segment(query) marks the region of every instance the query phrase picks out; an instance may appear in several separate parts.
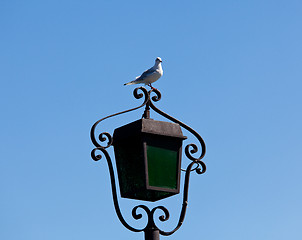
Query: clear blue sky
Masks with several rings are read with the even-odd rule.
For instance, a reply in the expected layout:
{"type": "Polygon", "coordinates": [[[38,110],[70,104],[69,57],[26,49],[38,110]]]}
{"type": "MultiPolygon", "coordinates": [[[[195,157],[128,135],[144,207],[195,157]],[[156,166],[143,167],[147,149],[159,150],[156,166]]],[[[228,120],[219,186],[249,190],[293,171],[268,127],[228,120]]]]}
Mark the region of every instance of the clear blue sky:
{"type": "MultiPolygon", "coordinates": [[[[160,239],[222,240],[266,240],[301,239],[302,204],[302,123],[302,63],[302,4],[301,0],[212,1],[37,1],[1,0],[0,5],[0,92],[1,128],[0,141],[0,239],[17,240],[143,239],[143,233],[131,233],[122,226],[115,215],[110,191],[108,170],[105,161],[95,162],[89,156],[93,147],[89,137],[90,126],[101,117],[136,106],[141,103],[132,96],[133,86],[122,86],[126,82],[132,80],[143,71],[152,66],[156,57],[160,56],[163,60],[164,76],[153,85],[162,92],[162,99],[157,106],[191,126],[204,137],[207,147],[207,153],[204,160],[209,170],[203,175],[192,175],[188,211],[183,227],[172,236],[160,239]]],[[[114,128],[139,118],[143,112],[138,112],[104,123],[104,129],[112,133],[114,128]]],[[[162,227],[169,231],[175,222],[180,204],[178,196],[166,201],[171,211],[171,222],[162,227]]],[[[122,200],[123,212],[131,220],[130,211],[137,202],[122,200]]]]}

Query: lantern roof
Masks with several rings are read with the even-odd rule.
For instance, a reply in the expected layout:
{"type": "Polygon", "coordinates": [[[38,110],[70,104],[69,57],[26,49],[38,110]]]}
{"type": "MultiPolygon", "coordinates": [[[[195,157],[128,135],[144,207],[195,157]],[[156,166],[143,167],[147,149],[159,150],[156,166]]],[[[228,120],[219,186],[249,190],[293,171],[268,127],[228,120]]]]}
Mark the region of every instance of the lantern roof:
{"type": "Polygon", "coordinates": [[[138,120],[118,128],[114,130],[114,141],[115,141],[127,138],[136,134],[149,134],[178,138],[182,140],[187,139],[187,137],[183,135],[181,128],[179,124],[168,122],[159,121],[151,119],[145,119],[143,118],[138,120]]]}

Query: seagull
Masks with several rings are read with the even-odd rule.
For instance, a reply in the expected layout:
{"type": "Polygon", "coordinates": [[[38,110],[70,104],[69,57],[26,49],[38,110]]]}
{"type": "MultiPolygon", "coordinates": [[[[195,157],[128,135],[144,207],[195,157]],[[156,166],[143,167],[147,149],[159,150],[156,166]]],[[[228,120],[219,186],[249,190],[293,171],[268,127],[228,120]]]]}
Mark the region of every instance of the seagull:
{"type": "Polygon", "coordinates": [[[150,86],[153,90],[154,89],[151,84],[158,80],[163,74],[163,70],[161,65],[162,59],[159,57],[157,57],[155,61],[155,63],[153,67],[149,69],[144,72],[134,80],[130,82],[124,84],[124,85],[143,84],[150,86]]]}

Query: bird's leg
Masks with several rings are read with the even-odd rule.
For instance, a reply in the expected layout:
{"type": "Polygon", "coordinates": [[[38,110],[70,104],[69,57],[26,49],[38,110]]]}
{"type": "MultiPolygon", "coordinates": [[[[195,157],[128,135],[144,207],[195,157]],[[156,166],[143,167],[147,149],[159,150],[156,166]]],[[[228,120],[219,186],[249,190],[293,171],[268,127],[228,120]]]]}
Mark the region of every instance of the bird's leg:
{"type": "Polygon", "coordinates": [[[151,87],[152,90],[158,90],[152,86],[151,83],[147,85],[150,87],[151,87]]]}

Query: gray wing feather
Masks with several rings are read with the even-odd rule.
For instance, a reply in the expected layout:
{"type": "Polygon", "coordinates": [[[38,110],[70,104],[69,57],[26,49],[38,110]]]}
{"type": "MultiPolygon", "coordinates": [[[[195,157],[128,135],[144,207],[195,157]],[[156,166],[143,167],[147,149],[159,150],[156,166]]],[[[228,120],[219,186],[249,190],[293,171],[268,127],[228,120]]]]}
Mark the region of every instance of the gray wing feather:
{"type": "Polygon", "coordinates": [[[155,69],[151,68],[142,73],[140,77],[139,77],[134,81],[140,81],[145,80],[143,79],[154,72],[154,70],[155,69]]]}

